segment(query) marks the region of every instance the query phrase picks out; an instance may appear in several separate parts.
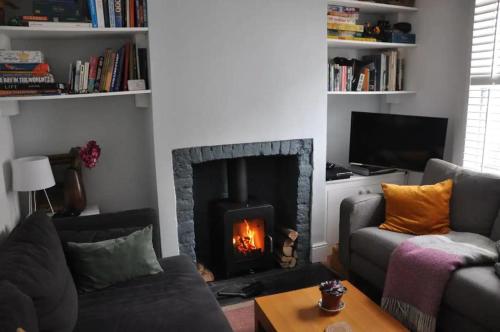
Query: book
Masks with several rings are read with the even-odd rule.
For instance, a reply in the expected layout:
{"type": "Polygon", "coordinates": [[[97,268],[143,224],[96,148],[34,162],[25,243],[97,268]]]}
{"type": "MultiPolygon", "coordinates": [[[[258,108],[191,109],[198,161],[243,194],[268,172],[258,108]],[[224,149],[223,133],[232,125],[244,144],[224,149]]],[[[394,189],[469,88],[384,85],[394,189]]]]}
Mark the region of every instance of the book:
{"type": "Polygon", "coordinates": [[[135,0],[128,0],[129,4],[128,11],[128,15],[130,27],[136,27],[135,12],[135,0]]]}
{"type": "Polygon", "coordinates": [[[95,85],[94,87],[94,91],[98,92],[100,89],[101,80],[103,64],[104,64],[104,57],[102,56],[100,57],[99,57],[96,75],[95,85]]]}
{"type": "Polygon", "coordinates": [[[140,5],[139,0],[134,0],[135,4],[135,10],[134,8],[135,17],[135,21],[136,27],[140,27],[139,20],[140,12],[139,14],[139,9],[140,5]]]}
{"type": "Polygon", "coordinates": [[[121,0],[121,6],[122,10],[121,14],[122,20],[122,27],[127,27],[129,23],[128,20],[128,11],[127,0],[121,0]]]}
{"type": "Polygon", "coordinates": [[[328,29],[339,30],[345,31],[362,32],[364,31],[364,26],[362,25],[354,24],[334,23],[328,23],[328,29]]]}
{"type": "Polygon", "coordinates": [[[98,18],[96,4],[96,0],[87,0],[88,9],[91,22],[93,28],[97,28],[99,27],[98,22],[98,18]]]}
{"type": "Polygon", "coordinates": [[[339,13],[358,14],[359,12],[359,8],[353,7],[340,6],[338,5],[329,4],[328,7],[328,12],[331,13],[339,13]]]}
{"type": "Polygon", "coordinates": [[[49,20],[48,16],[44,16],[30,15],[24,15],[26,16],[21,16],[21,20],[25,22],[36,21],[47,21],[49,20]]]}
{"type": "Polygon", "coordinates": [[[97,20],[99,29],[100,28],[104,28],[105,26],[104,11],[104,7],[103,0],[94,0],[96,4],[97,20]]]}
{"type": "Polygon", "coordinates": [[[140,27],[144,27],[144,2],[141,0],[139,0],[139,9],[138,7],[139,15],[139,19],[138,26],[140,27]]]}
{"type": "Polygon", "coordinates": [[[118,83],[118,75],[119,69],[121,62],[122,49],[121,49],[116,52],[116,53],[114,61],[114,65],[112,70],[111,83],[109,91],[116,91],[116,87],[118,83]]]}
{"type": "Polygon", "coordinates": [[[149,89],[149,82],[148,61],[148,56],[147,49],[145,48],[138,48],[138,67],[140,67],[140,74],[141,74],[139,78],[144,80],[146,84],[146,89],[149,89]]]}
{"type": "Polygon", "coordinates": [[[68,87],[68,93],[73,91],[74,83],[74,67],[73,63],[70,63],[69,67],[68,80],[67,89],[68,87]]]}
{"type": "Polygon", "coordinates": [[[85,62],[84,67],[84,75],[83,90],[82,88],[83,93],[88,93],[89,74],[90,68],[90,64],[89,62],[85,62]]]}
{"type": "Polygon", "coordinates": [[[46,22],[34,21],[30,21],[28,25],[30,27],[44,28],[61,29],[83,28],[89,28],[93,27],[92,23],[80,22],[46,22]]]}
{"type": "Polygon", "coordinates": [[[109,1],[111,0],[103,0],[103,4],[104,16],[105,27],[109,28],[110,27],[111,27],[110,23],[109,6],[109,1]]]}
{"type": "Polygon", "coordinates": [[[123,77],[121,89],[123,91],[128,91],[128,84],[130,69],[130,64],[129,66],[130,58],[130,51],[131,45],[132,44],[128,43],[125,45],[124,54],[123,75],[123,77]]]}
{"type": "Polygon", "coordinates": [[[60,83],[0,83],[0,90],[24,90],[45,89],[57,89],[64,90],[65,86],[64,84],[60,83]]]}
{"type": "Polygon", "coordinates": [[[97,75],[97,70],[99,59],[98,57],[94,56],[93,55],[90,59],[89,73],[88,78],[88,89],[87,89],[89,93],[93,93],[95,88],[97,75]]]}
{"type": "Polygon", "coordinates": [[[1,74],[0,75],[0,83],[55,83],[55,80],[53,75],[52,74],[48,74],[41,76],[24,75],[10,76],[5,76],[1,74]]]}
{"type": "Polygon", "coordinates": [[[350,24],[356,24],[358,19],[359,18],[353,17],[348,17],[333,15],[328,15],[327,18],[327,23],[331,23],[350,24]]]}
{"type": "Polygon", "coordinates": [[[105,88],[104,92],[112,92],[111,87],[114,70],[116,61],[117,53],[111,50],[108,66],[106,70],[105,84],[104,88],[105,88]]]}
{"type": "Polygon", "coordinates": [[[80,66],[79,81],[79,88],[78,93],[83,93],[84,89],[85,76],[85,63],[83,62],[82,61],[80,66]]]}
{"type": "Polygon", "coordinates": [[[143,14],[144,18],[143,27],[147,27],[149,26],[148,17],[148,9],[147,0],[143,0],[143,14]]]}
{"type": "Polygon", "coordinates": [[[348,37],[332,36],[328,36],[328,38],[333,39],[344,40],[359,41],[372,42],[376,42],[377,40],[376,38],[366,37],[348,37]]]}
{"type": "Polygon", "coordinates": [[[84,20],[84,16],[88,13],[85,10],[85,0],[80,1],[66,0],[33,0],[29,1],[32,5],[32,11],[34,15],[39,16],[48,16],[50,20],[54,21],[65,22],[80,22],[84,20]]]}
{"type": "Polygon", "coordinates": [[[27,96],[46,95],[57,95],[62,93],[62,89],[24,89],[22,90],[0,90],[0,97],[17,96],[27,96]]]}
{"type": "Polygon", "coordinates": [[[109,13],[110,27],[114,28],[115,27],[116,27],[115,13],[114,0],[108,0],[108,9],[109,13]]]}
{"type": "Polygon", "coordinates": [[[80,89],[80,80],[81,64],[81,60],[77,60],[75,66],[75,77],[74,82],[75,80],[74,87],[74,93],[79,93],[80,89]]]}
{"type": "Polygon", "coordinates": [[[122,7],[121,0],[114,0],[115,19],[116,28],[117,27],[123,27],[122,12],[122,7]]]}
{"type": "Polygon", "coordinates": [[[45,62],[44,54],[40,51],[28,51],[4,50],[0,50],[0,63],[16,64],[25,63],[33,63],[40,64],[45,62]]]}
{"type": "Polygon", "coordinates": [[[35,63],[4,63],[0,64],[0,72],[24,72],[36,74],[42,74],[49,73],[50,71],[50,66],[46,63],[39,64],[35,63]]]}
{"type": "Polygon", "coordinates": [[[100,75],[100,80],[99,91],[104,92],[105,92],[106,86],[107,73],[110,61],[111,61],[111,54],[112,50],[110,49],[106,49],[104,55],[104,59],[101,76],[100,75]]]}

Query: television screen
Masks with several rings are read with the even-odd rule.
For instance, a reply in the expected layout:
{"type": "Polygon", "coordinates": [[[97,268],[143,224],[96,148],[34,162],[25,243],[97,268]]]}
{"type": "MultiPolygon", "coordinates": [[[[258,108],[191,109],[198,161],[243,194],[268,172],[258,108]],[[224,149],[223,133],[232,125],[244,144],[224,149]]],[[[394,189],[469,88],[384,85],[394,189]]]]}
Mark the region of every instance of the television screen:
{"type": "Polygon", "coordinates": [[[351,123],[349,162],[356,163],[417,171],[423,171],[428,160],[432,158],[443,158],[446,137],[448,118],[442,118],[359,112],[352,112],[351,123]]]}

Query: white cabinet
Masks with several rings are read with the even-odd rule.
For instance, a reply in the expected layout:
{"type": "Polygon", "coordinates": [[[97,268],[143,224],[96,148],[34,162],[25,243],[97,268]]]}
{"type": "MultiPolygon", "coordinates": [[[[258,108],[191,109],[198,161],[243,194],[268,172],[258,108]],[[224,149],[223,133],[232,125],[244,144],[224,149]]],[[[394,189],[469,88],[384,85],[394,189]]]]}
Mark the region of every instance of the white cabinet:
{"type": "Polygon", "coordinates": [[[326,185],[327,209],[327,217],[326,236],[327,242],[330,247],[338,243],[339,233],[340,206],[343,199],[351,196],[382,192],[381,183],[406,184],[407,182],[407,176],[406,172],[395,172],[395,173],[373,176],[360,176],[356,175],[348,179],[342,180],[328,181],[326,185]]]}

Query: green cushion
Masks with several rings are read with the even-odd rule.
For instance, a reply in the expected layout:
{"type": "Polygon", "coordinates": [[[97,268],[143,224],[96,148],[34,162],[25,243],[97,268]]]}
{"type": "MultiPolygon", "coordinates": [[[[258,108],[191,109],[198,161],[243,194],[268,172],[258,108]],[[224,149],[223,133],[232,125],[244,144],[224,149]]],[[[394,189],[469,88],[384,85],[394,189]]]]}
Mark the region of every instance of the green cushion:
{"type": "Polygon", "coordinates": [[[155,274],[163,271],[157,259],[152,243],[152,227],[149,226],[141,230],[134,232],[127,236],[93,243],[80,243],[68,242],[68,251],[71,265],[76,283],[79,290],[85,292],[106,288],[116,283],[147,275],[155,274]]]}

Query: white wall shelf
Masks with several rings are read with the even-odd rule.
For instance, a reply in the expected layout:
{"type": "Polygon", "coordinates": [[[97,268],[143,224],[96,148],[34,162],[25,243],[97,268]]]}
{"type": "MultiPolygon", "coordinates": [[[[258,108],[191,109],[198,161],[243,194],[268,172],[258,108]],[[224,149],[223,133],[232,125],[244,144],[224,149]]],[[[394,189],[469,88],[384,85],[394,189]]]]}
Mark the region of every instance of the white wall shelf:
{"type": "Polygon", "coordinates": [[[416,94],[416,91],[328,91],[327,94],[330,95],[403,95],[416,94]]]}
{"type": "Polygon", "coordinates": [[[70,29],[52,28],[26,27],[0,26],[0,33],[12,39],[63,39],[88,38],[111,37],[128,37],[138,35],[143,35],[149,32],[149,28],[74,28],[70,29]]]}
{"type": "Polygon", "coordinates": [[[333,39],[329,38],[327,41],[329,48],[337,48],[360,49],[388,49],[409,48],[413,48],[417,47],[417,44],[396,43],[378,42],[359,41],[347,40],[333,39]]]}
{"type": "Polygon", "coordinates": [[[0,102],[11,101],[30,101],[53,100],[62,100],[73,99],[92,98],[109,97],[128,96],[132,96],[147,95],[151,94],[151,90],[143,90],[141,91],[123,91],[115,92],[99,93],[77,94],[46,95],[24,96],[0,97],[0,102]]]}
{"type": "Polygon", "coordinates": [[[368,14],[383,14],[406,13],[413,13],[418,11],[418,8],[414,7],[384,4],[364,1],[348,0],[328,0],[328,4],[350,7],[354,7],[359,8],[361,13],[368,14]]]}

